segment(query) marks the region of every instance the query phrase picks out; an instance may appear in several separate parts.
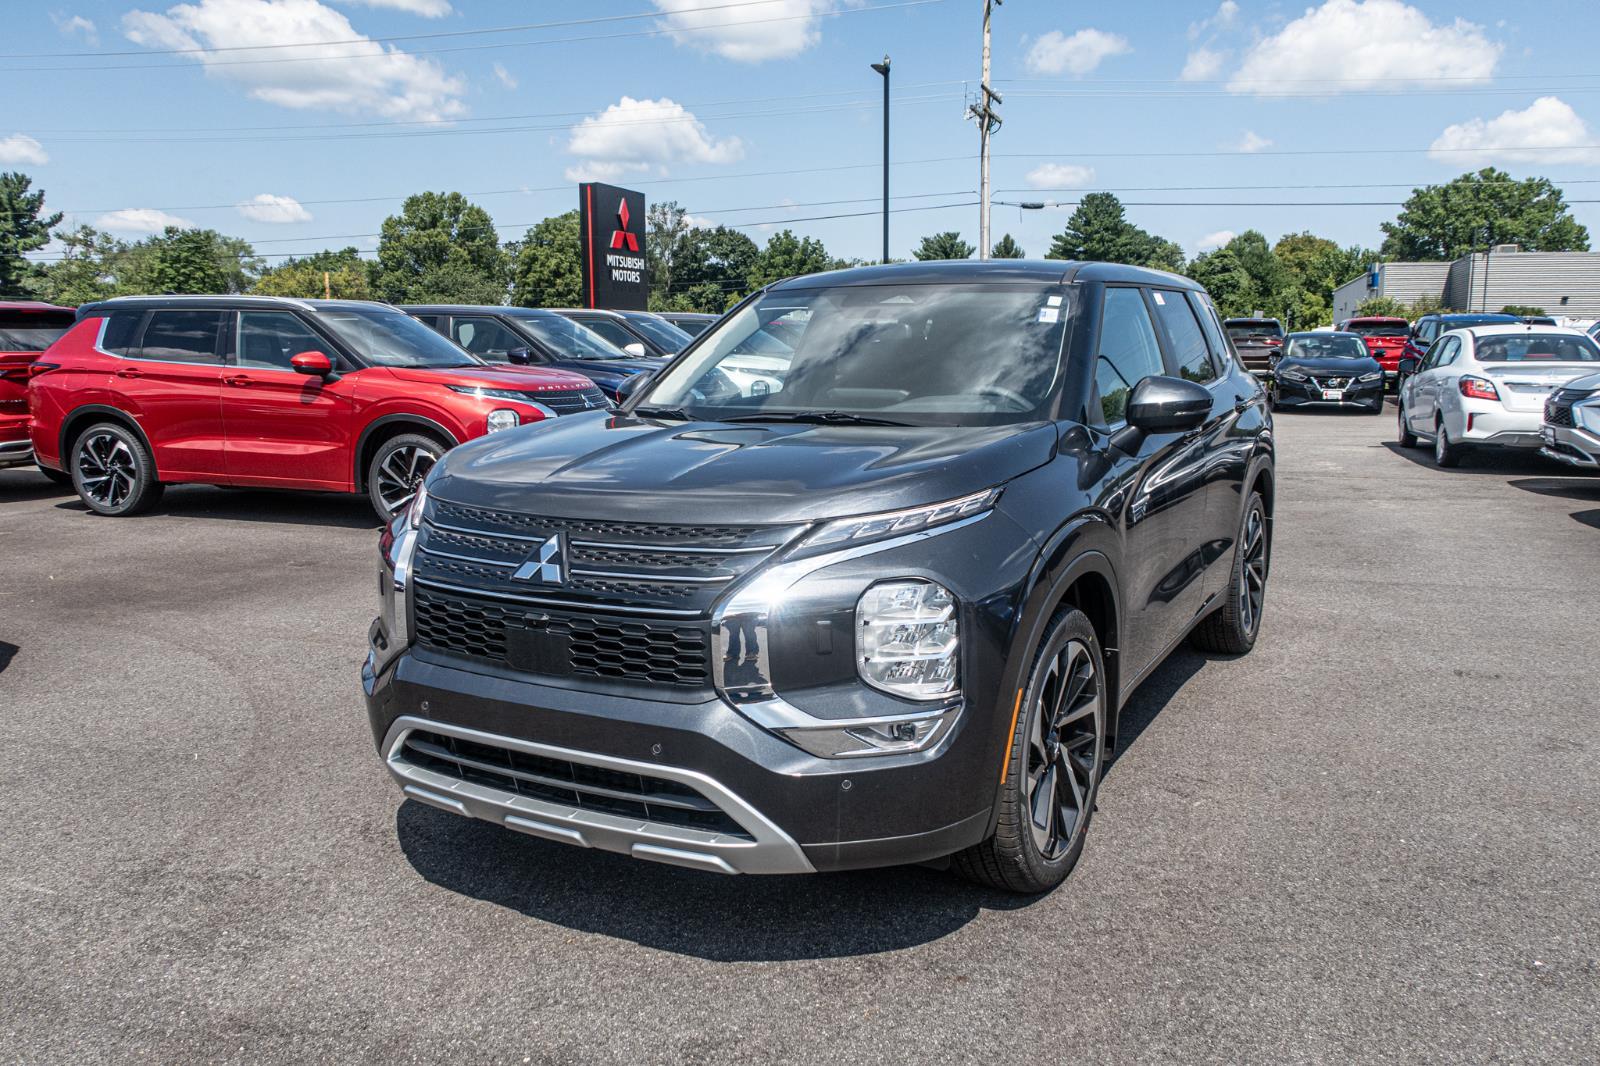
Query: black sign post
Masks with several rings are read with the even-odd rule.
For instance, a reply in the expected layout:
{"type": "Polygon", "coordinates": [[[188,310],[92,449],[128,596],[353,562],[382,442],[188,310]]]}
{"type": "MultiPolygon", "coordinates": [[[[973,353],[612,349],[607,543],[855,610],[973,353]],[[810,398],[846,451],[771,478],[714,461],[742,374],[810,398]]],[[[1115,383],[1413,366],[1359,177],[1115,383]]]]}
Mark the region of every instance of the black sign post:
{"type": "Polygon", "coordinates": [[[644,248],[645,216],[645,194],[596,182],[580,184],[580,232],[583,296],[586,307],[626,310],[647,310],[648,278],[644,248]]]}

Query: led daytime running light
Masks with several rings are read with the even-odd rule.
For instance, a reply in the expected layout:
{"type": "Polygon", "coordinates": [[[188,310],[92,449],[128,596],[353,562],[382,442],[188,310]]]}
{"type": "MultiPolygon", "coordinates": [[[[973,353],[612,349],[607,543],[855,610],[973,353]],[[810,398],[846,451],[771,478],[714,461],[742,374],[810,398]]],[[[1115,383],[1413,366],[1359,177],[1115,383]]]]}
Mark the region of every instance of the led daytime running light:
{"type": "Polygon", "coordinates": [[[1000,494],[1000,488],[996,487],[967,496],[922,507],[830,521],[809,536],[804,543],[808,546],[825,546],[870,540],[923,530],[981,513],[993,507],[1000,494]]]}

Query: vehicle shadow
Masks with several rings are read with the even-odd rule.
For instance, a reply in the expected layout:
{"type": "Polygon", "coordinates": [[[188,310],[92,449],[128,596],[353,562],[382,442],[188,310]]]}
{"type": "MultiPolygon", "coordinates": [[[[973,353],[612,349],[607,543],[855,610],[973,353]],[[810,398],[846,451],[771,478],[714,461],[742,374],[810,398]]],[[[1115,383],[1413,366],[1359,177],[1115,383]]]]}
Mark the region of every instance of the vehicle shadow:
{"type": "MultiPolygon", "coordinates": [[[[183,485],[170,486],[154,509],[134,519],[166,516],[266,523],[296,524],[377,530],[381,524],[365,495],[183,485]]],[[[75,496],[56,505],[58,509],[94,514],[75,496]]]]}
{"type": "Polygon", "coordinates": [[[1384,448],[1420,467],[1446,475],[1489,475],[1503,477],[1507,475],[1545,475],[1562,468],[1562,464],[1545,458],[1532,450],[1497,449],[1469,452],[1456,468],[1441,469],[1434,463],[1432,446],[1423,441],[1417,448],[1405,448],[1392,439],[1381,442],[1384,448]]]}
{"type": "Polygon", "coordinates": [[[4,641],[0,641],[0,673],[3,673],[20,650],[19,646],[4,641]]]}
{"type": "Polygon", "coordinates": [[[26,470],[0,471],[0,502],[19,502],[65,496],[75,497],[74,490],[69,486],[62,486],[48,480],[30,468],[26,470]]]}
{"type": "Polygon", "coordinates": [[[1510,481],[1510,485],[1528,492],[1546,496],[1584,501],[1600,500],[1600,477],[1570,474],[1566,476],[1527,478],[1510,481]]]}
{"type": "Polygon", "coordinates": [[[1570,515],[1575,521],[1600,531],[1600,509],[1593,510],[1573,512],[1570,515]]]}
{"type": "MultiPolygon", "coordinates": [[[[786,961],[853,956],[903,949],[948,936],[984,912],[1025,908],[1040,898],[987,890],[931,867],[898,867],[839,873],[782,877],[724,877],[536,839],[481,821],[461,817],[407,800],[396,812],[396,834],[406,858],[422,877],[446,890],[516,910],[525,916],[582,932],[595,933],[710,961],[786,961]]],[[[1124,709],[1120,750],[1126,752],[1188,680],[1205,665],[1206,658],[1185,648],[1178,651],[1136,691],[1124,709]]]]}

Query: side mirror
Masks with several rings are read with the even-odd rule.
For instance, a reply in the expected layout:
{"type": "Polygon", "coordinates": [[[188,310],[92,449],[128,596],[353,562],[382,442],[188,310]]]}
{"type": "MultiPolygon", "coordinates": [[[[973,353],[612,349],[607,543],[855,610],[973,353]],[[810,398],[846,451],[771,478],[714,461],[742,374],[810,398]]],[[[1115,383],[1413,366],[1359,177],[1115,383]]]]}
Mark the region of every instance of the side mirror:
{"type": "Polygon", "coordinates": [[[290,364],[293,370],[301,374],[328,377],[334,373],[334,365],[329,356],[322,352],[313,350],[299,353],[291,357],[290,364]]]}
{"type": "Polygon", "coordinates": [[[533,353],[531,348],[525,346],[507,350],[506,357],[508,362],[515,365],[529,365],[534,363],[533,353]]]}
{"type": "Polygon", "coordinates": [[[631,342],[624,346],[623,351],[630,356],[636,358],[644,358],[648,356],[648,352],[643,343],[639,342],[631,342]]]}
{"type": "Polygon", "coordinates": [[[1414,357],[1405,357],[1400,360],[1398,364],[1399,373],[1404,376],[1408,376],[1416,373],[1420,365],[1420,361],[1414,357]]]}
{"type": "Polygon", "coordinates": [[[624,380],[617,388],[617,398],[619,403],[625,401],[640,388],[648,383],[654,376],[654,371],[641,371],[624,380]]]}
{"type": "Polygon", "coordinates": [[[1153,375],[1143,379],[1134,387],[1127,403],[1126,414],[1127,425],[1112,436],[1110,444],[1128,454],[1135,450],[1147,435],[1154,433],[1183,433],[1204,425],[1212,410],[1213,398],[1209,390],[1194,382],[1170,376],[1153,375]]]}

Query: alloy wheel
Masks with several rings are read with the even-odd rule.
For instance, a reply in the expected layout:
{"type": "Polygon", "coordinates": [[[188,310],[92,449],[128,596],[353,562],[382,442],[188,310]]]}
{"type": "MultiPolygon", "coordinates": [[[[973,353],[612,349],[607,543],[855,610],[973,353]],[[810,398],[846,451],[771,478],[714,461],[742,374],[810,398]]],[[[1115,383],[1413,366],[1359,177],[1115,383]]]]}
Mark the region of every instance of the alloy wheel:
{"type": "Polygon", "coordinates": [[[1264,519],[1260,509],[1252,508],[1246,521],[1243,542],[1242,579],[1239,590],[1239,618],[1246,634],[1254,632],[1260,618],[1264,597],[1268,561],[1264,519]]]}
{"type": "Polygon", "coordinates": [[[436,453],[418,445],[407,445],[394,449],[385,459],[378,469],[378,494],[387,512],[393,514],[409,503],[438,458],[436,453]]]}
{"type": "Polygon", "coordinates": [[[77,459],[77,468],[83,492],[95,502],[109,509],[115,509],[127,500],[137,482],[137,465],[132,451],[124,440],[112,433],[101,432],[89,436],[80,447],[77,459]]]}
{"type": "Polygon", "coordinates": [[[1058,859],[1072,848],[1083,831],[1092,808],[1104,748],[1102,734],[1104,719],[1102,686],[1092,657],[1085,643],[1075,639],[1067,642],[1051,661],[1040,683],[1028,742],[1026,786],[1030,826],[1039,854],[1046,860],[1058,859]]]}

